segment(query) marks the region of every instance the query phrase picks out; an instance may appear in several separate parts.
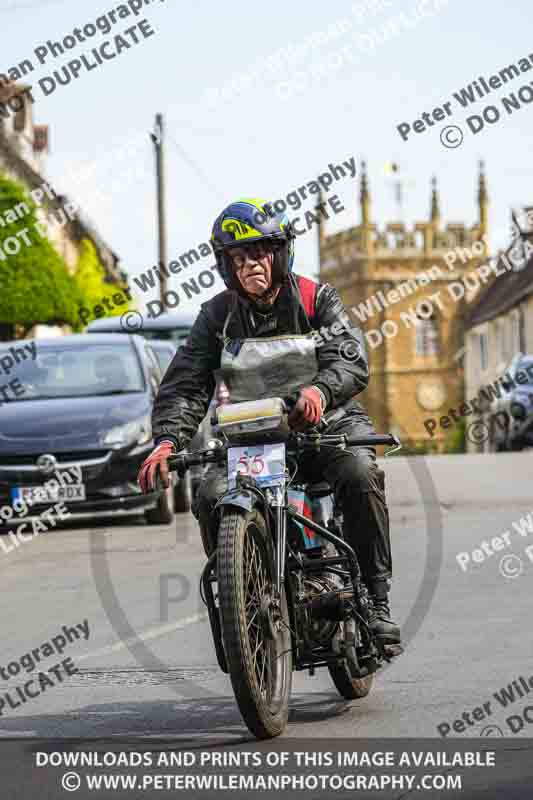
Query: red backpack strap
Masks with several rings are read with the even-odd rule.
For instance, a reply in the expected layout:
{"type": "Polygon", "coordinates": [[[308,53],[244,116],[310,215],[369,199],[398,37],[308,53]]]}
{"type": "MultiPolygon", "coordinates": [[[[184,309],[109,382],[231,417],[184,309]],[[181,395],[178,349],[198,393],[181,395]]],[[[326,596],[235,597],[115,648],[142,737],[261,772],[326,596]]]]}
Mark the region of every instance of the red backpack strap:
{"type": "Polygon", "coordinates": [[[314,281],[308,278],[301,276],[296,276],[302,304],[309,320],[311,322],[315,315],[315,306],[318,284],[314,281]]]}

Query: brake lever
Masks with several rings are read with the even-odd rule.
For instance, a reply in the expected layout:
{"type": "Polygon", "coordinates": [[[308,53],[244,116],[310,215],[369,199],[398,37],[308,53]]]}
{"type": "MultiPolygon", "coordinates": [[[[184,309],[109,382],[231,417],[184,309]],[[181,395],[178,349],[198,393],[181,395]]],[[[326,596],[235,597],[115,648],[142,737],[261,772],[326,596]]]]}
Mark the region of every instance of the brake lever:
{"type": "Polygon", "coordinates": [[[324,432],[328,429],[329,425],[324,415],[321,419],[320,421],[316,427],[319,433],[323,433],[324,432]]]}
{"type": "Polygon", "coordinates": [[[396,436],[392,435],[392,437],[394,441],[394,445],[390,449],[386,451],[384,455],[385,457],[389,456],[398,451],[402,449],[403,446],[399,439],[396,436]]]}

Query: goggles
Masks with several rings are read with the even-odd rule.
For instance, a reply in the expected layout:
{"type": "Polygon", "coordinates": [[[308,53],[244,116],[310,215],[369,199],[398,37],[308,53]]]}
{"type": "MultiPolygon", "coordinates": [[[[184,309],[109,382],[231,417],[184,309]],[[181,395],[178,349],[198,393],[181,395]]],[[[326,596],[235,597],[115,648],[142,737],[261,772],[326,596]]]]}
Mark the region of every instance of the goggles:
{"type": "Polygon", "coordinates": [[[281,243],[267,240],[263,241],[252,242],[241,245],[232,253],[228,251],[228,255],[236,269],[239,270],[244,267],[248,260],[253,261],[257,261],[275,252],[280,249],[281,243]]]}

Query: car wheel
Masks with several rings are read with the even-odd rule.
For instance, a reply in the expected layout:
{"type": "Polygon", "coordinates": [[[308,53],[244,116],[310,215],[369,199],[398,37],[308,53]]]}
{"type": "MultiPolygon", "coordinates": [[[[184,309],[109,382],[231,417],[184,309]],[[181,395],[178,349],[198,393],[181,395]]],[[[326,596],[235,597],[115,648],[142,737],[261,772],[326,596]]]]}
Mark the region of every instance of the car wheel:
{"type": "Polygon", "coordinates": [[[173,522],[175,511],[175,487],[172,481],[170,486],[160,494],[155,508],[145,511],[145,517],[147,522],[154,525],[169,524],[173,522]]]}
{"type": "Polygon", "coordinates": [[[174,507],[175,513],[180,513],[189,512],[191,508],[192,498],[192,493],[191,478],[188,472],[185,476],[177,481],[174,491],[174,507]]]}

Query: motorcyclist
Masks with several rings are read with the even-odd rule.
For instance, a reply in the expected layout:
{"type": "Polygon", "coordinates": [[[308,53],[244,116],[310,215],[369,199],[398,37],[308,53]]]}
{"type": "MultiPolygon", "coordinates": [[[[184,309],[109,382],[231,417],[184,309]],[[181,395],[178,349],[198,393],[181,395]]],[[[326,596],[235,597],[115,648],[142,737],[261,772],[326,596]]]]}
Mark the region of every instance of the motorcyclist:
{"type": "MultiPolygon", "coordinates": [[[[187,341],[177,352],[162,381],[153,410],[153,434],[156,447],[139,471],[139,483],[144,493],[154,490],[154,476],[158,469],[164,486],[168,485],[168,456],[184,448],[192,439],[209,406],[217,380],[225,380],[232,403],[268,397],[291,397],[295,402],[288,421],[295,431],[317,424],[325,414],[329,432],[360,436],[375,432],[373,426],[361,405],[353,398],[368,385],[369,373],[361,332],[351,326],[337,291],[328,284],[320,284],[292,273],[295,235],[287,215],[275,213],[270,205],[254,198],[236,201],[223,210],[214,223],[211,239],[220,274],[228,289],[203,304],[187,341]]],[[[311,481],[328,480],[344,516],[344,536],[357,553],[361,571],[372,601],[371,629],[387,643],[400,642],[400,629],[391,619],[388,595],[392,570],[388,511],[385,497],[383,472],[378,467],[373,447],[324,448],[299,464],[304,476],[311,481]]],[[[199,492],[195,509],[206,554],[215,548],[217,531],[214,504],[227,488],[226,472],[213,465],[207,472],[199,492]]]]}

